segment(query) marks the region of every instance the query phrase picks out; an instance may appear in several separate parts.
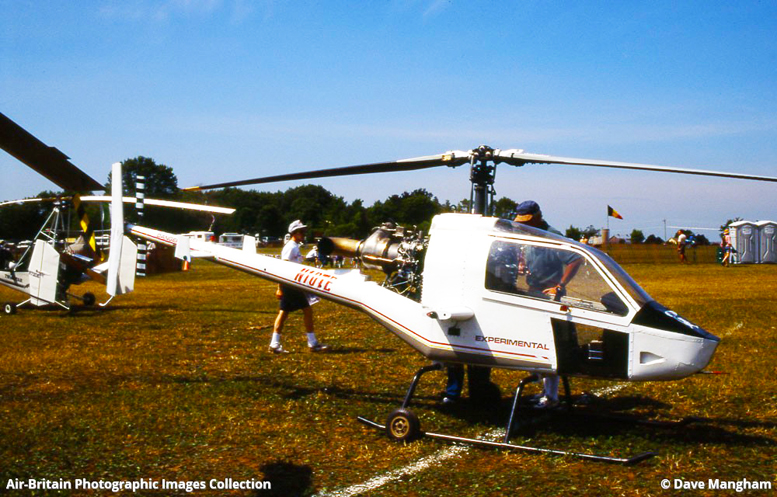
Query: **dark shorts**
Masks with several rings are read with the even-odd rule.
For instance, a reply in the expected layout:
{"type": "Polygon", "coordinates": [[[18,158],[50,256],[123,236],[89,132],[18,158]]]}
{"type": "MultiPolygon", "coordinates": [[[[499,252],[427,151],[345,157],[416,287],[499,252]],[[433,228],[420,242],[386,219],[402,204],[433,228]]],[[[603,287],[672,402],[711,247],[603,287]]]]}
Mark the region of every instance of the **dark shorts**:
{"type": "Polygon", "coordinates": [[[286,312],[292,312],[303,309],[310,306],[307,297],[305,293],[289,286],[281,285],[282,295],[280,302],[280,309],[286,312]]]}

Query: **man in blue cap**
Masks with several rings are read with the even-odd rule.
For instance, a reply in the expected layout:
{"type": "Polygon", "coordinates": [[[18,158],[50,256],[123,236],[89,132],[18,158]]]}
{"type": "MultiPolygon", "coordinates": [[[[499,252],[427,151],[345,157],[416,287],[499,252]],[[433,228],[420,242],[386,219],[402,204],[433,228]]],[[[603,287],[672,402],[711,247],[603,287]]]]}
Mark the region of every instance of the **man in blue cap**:
{"type": "MultiPolygon", "coordinates": [[[[575,275],[583,260],[580,256],[570,252],[564,252],[536,247],[527,247],[532,250],[528,255],[530,276],[526,279],[530,287],[530,291],[547,298],[558,299],[565,293],[565,286],[575,275]]],[[[544,219],[539,205],[534,201],[530,200],[523,202],[517,207],[514,221],[529,226],[563,236],[561,232],[549,225],[544,219]]],[[[559,378],[558,374],[544,374],[543,379],[543,392],[536,397],[538,408],[553,408],[559,404],[558,394],[559,378]]]]}
{"type": "MultiPolygon", "coordinates": [[[[533,289],[547,298],[558,298],[564,293],[564,283],[568,282],[575,274],[582,260],[579,256],[573,255],[567,261],[555,260],[557,251],[547,252],[537,250],[532,259],[533,284],[529,282],[533,289]]],[[[468,366],[469,377],[470,397],[493,400],[494,388],[498,394],[498,387],[490,381],[490,368],[484,367],[468,366]]],[[[548,224],[543,218],[539,204],[531,199],[518,204],[514,221],[529,226],[563,236],[560,232],[548,224]]],[[[444,394],[443,405],[454,404],[459,398],[463,389],[464,369],[460,364],[447,367],[448,381],[444,394]]],[[[559,404],[558,394],[559,378],[556,374],[543,375],[543,392],[536,397],[538,408],[552,408],[559,404]]]]}

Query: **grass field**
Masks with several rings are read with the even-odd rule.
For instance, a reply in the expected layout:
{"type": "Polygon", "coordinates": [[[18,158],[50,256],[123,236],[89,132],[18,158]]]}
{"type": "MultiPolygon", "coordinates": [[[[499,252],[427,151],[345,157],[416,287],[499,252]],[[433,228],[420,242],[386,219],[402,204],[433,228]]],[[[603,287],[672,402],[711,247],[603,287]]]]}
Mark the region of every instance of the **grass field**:
{"type": "MultiPolygon", "coordinates": [[[[355,495],[364,490],[371,495],[654,495],[678,493],[661,489],[661,479],[748,481],[768,481],[776,486],[777,428],[777,266],[723,267],[715,265],[630,265],[625,268],[659,301],[724,339],[709,368],[729,375],[700,375],[677,382],[619,383],[597,380],[572,380],[573,392],[597,394],[585,411],[621,413],[640,418],[675,420],[694,415],[702,419],[682,427],[655,428],[560,414],[532,414],[514,443],[625,456],[653,449],[659,456],[632,467],[590,462],[574,458],[458,447],[426,439],[402,446],[355,422],[357,414],[381,421],[400,404],[414,371],[425,364],[424,358],[363,315],[327,302],[316,305],[317,335],[334,349],[329,355],[307,353],[300,315],[290,319],[284,345],[294,353],[278,357],[266,352],[277,304],[271,283],[209,263],[196,263],[191,272],[163,275],[138,282],[137,292],[118,300],[105,310],[83,308],[69,316],[60,311],[20,310],[16,316],[0,315],[0,494],[23,495],[36,492],[8,490],[8,480],[149,480],[158,481],[267,480],[273,489],[233,491],[231,495],[355,495]]],[[[495,436],[505,423],[511,394],[523,373],[495,370],[494,377],[504,392],[502,404],[483,411],[466,405],[444,411],[436,400],[444,382],[443,373],[429,373],[420,384],[416,408],[424,429],[472,437],[495,436]]],[[[21,295],[0,288],[0,301],[21,301],[21,295]]],[[[104,295],[98,285],[86,284],[79,290],[104,295]]],[[[205,489],[192,495],[223,495],[223,490],[205,489]]],[[[140,491],[138,495],[168,495],[172,491],[140,491]]],[[[696,495],[735,493],[705,490],[696,495]]]]}

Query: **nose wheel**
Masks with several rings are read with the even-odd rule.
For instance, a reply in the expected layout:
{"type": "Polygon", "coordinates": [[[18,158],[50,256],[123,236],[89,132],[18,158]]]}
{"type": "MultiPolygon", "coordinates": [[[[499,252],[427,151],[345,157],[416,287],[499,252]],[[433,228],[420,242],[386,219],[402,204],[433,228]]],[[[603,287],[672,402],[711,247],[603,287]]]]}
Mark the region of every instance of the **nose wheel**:
{"type": "Polygon", "coordinates": [[[419,438],[421,434],[419,417],[412,411],[405,408],[399,408],[390,413],[386,422],[386,432],[389,438],[397,441],[408,442],[419,438]]]}
{"type": "Polygon", "coordinates": [[[96,298],[94,294],[90,292],[86,292],[82,297],[82,300],[85,306],[91,306],[95,304],[96,298]]]}

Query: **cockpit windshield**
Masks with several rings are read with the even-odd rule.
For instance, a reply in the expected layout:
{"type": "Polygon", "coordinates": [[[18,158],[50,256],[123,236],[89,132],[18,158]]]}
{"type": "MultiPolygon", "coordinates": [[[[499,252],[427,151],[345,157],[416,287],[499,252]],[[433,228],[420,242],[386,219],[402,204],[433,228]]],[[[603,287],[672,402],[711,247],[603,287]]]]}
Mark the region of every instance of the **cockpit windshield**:
{"type": "Polygon", "coordinates": [[[555,241],[560,241],[577,247],[587,252],[593,258],[597,259],[640,307],[654,299],[637,284],[612,258],[602,251],[595,248],[550,232],[506,220],[498,220],[495,224],[495,229],[500,232],[521,235],[543,238],[555,241]]]}

